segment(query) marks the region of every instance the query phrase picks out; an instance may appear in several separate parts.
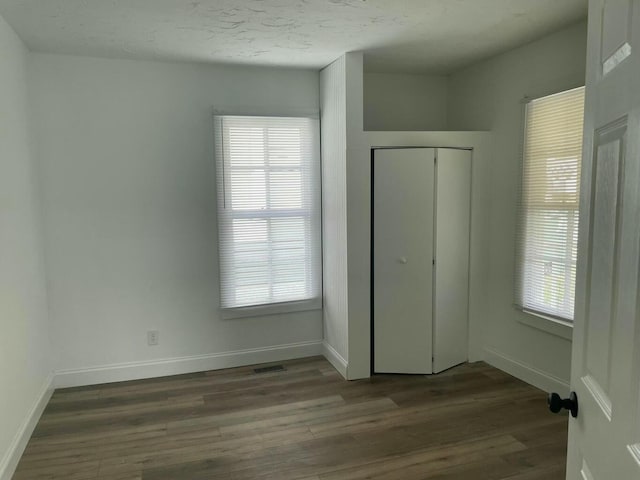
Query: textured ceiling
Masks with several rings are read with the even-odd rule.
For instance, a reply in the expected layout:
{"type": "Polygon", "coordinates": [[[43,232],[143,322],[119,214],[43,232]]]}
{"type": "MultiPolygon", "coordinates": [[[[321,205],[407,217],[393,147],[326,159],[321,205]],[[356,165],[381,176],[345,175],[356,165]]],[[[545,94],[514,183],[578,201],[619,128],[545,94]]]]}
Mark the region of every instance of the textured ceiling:
{"type": "Polygon", "coordinates": [[[526,42],[586,17],[587,0],[0,0],[0,13],[15,29],[31,50],[95,56],[321,68],[347,51],[365,50],[367,71],[436,72],[444,73],[526,42]]]}

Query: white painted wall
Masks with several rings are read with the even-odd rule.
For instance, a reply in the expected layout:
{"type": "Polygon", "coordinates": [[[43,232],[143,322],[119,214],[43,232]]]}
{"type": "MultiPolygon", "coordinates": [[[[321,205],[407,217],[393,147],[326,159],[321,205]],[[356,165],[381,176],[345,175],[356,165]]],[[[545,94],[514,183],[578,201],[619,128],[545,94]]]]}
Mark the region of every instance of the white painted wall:
{"type": "Polygon", "coordinates": [[[346,147],[347,143],[346,120],[347,109],[346,94],[346,57],[342,56],[320,72],[321,133],[322,151],[322,170],[323,192],[322,198],[323,220],[323,287],[324,307],[323,312],[324,354],[345,377],[348,361],[348,320],[347,301],[348,293],[347,262],[348,258],[347,251],[346,147]]]}
{"type": "Polygon", "coordinates": [[[62,386],[214,368],[321,353],[322,311],[317,311],[228,320],[221,319],[219,308],[216,217],[212,123],[212,107],[260,111],[319,110],[317,71],[200,65],[103,59],[33,53],[31,83],[39,146],[44,208],[45,238],[50,280],[50,304],[59,377],[62,386]],[[147,347],[146,331],[160,330],[160,345],[147,347]]]}
{"type": "Polygon", "coordinates": [[[27,86],[27,50],[8,24],[0,16],[0,480],[10,478],[44,404],[48,399],[51,380],[50,346],[44,264],[41,241],[39,199],[33,155],[34,144],[31,132],[27,86]]]}
{"type": "Polygon", "coordinates": [[[437,131],[446,129],[447,119],[448,77],[444,75],[425,75],[394,73],[364,73],[364,130],[371,131],[437,131]]]}
{"type": "Polygon", "coordinates": [[[450,77],[448,117],[449,128],[463,130],[489,129],[494,133],[494,153],[490,166],[490,248],[487,253],[490,260],[486,275],[488,282],[488,309],[483,329],[485,333],[484,355],[490,362],[542,387],[564,389],[569,381],[571,354],[571,340],[527,325],[536,319],[517,311],[512,307],[517,202],[520,173],[520,142],[522,137],[523,97],[545,95],[584,84],[586,48],[586,24],[580,23],[537,41],[457,72],[450,77]]]}

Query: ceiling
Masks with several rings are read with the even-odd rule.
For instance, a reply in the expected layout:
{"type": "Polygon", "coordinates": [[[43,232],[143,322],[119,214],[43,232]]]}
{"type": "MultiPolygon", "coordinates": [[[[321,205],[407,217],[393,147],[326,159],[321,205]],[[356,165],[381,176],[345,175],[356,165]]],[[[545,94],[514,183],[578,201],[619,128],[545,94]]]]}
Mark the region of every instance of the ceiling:
{"type": "Polygon", "coordinates": [[[321,68],[347,51],[365,50],[365,64],[368,71],[384,72],[445,73],[525,43],[586,17],[588,0],[0,0],[0,13],[33,51],[110,57],[321,68]]]}

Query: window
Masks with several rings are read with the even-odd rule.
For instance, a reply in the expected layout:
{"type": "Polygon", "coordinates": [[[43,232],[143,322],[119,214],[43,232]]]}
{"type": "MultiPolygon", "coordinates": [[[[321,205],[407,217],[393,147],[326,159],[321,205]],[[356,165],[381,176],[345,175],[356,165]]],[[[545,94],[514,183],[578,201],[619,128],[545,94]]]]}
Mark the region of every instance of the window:
{"type": "Polygon", "coordinates": [[[219,244],[221,284],[221,305],[223,309],[281,304],[292,307],[291,302],[298,302],[299,310],[319,307],[321,286],[319,122],[315,118],[294,117],[239,116],[215,116],[219,244]]]}
{"type": "Polygon", "coordinates": [[[577,255],[580,166],[582,151],[584,100],[584,87],[574,89],[533,100],[527,104],[523,162],[522,193],[519,214],[519,227],[517,243],[518,257],[517,261],[516,302],[524,310],[568,321],[573,321],[577,255]]]}

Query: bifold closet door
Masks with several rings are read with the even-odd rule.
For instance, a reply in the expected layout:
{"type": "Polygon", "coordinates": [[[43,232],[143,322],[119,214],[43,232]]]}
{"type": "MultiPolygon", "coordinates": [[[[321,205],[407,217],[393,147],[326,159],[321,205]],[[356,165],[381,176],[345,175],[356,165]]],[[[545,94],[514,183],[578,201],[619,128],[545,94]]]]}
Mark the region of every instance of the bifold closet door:
{"type": "Polygon", "coordinates": [[[471,204],[471,151],[441,148],[437,150],[436,183],[435,247],[433,349],[433,372],[438,373],[468,360],[468,309],[469,275],[470,212],[471,204]]]}
{"type": "Polygon", "coordinates": [[[434,215],[434,167],[435,149],[407,148],[403,149],[379,149],[374,151],[373,170],[373,299],[374,371],[378,373],[407,373],[424,374],[432,372],[432,322],[434,215]]]}

